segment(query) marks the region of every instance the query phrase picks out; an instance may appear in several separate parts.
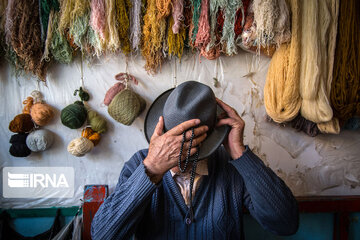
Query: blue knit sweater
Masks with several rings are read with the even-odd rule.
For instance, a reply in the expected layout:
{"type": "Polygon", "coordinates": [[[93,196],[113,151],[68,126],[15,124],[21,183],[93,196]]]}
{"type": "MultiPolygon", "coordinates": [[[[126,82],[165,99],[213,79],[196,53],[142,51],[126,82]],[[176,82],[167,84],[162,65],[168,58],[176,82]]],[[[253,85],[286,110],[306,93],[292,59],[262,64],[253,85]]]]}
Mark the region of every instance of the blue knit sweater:
{"type": "Polygon", "coordinates": [[[260,224],[264,229],[279,235],[287,235],[294,234],[298,227],[298,210],[297,203],[289,189],[282,180],[255,155],[248,147],[239,159],[231,160],[224,148],[220,147],[208,160],[209,175],[204,177],[194,197],[193,203],[194,211],[194,221],[187,225],[188,208],[169,170],[164,176],[161,182],[157,185],[151,182],[145,171],[143,161],[147,154],[147,150],[142,150],[133,155],[131,159],[124,165],[117,185],[113,193],[102,204],[94,217],[92,222],[91,235],[94,240],[105,239],[127,239],[134,235],[138,239],[244,239],[243,228],[243,207],[247,208],[251,214],[260,224]]]}

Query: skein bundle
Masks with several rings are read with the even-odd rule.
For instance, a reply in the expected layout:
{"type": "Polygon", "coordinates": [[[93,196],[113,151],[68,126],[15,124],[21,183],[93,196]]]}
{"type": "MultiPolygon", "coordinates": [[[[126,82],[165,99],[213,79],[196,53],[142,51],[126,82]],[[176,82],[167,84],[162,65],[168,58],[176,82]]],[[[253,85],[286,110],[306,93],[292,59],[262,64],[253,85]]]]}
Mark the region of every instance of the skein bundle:
{"type": "Polygon", "coordinates": [[[85,155],[87,153],[91,151],[94,147],[94,143],[88,139],[84,137],[80,137],[72,140],[69,144],[67,148],[68,152],[77,157],[81,157],[85,155]]]}
{"type": "Polygon", "coordinates": [[[26,157],[30,155],[31,154],[31,150],[27,147],[26,142],[26,141],[28,134],[22,133],[17,133],[19,134],[12,135],[10,139],[11,146],[10,147],[9,152],[12,156],[17,157],[26,157]]]}
{"type": "Polygon", "coordinates": [[[117,121],[125,125],[131,125],[137,116],[141,114],[141,112],[145,109],[146,105],[145,100],[133,91],[129,89],[125,89],[117,94],[111,102],[108,108],[108,112],[111,117],[117,121]]]}
{"type": "Polygon", "coordinates": [[[290,121],[297,116],[301,106],[301,99],[299,91],[299,86],[301,53],[300,49],[301,43],[301,27],[300,23],[301,19],[301,14],[300,7],[301,1],[297,0],[291,0],[290,2],[292,13],[292,35],[290,44],[282,44],[274,54],[268,70],[264,92],[264,102],[267,114],[276,122],[285,122],[290,121]]]}
{"type": "Polygon", "coordinates": [[[142,56],[144,57],[146,61],[145,68],[148,73],[152,74],[156,74],[158,70],[161,66],[164,56],[162,50],[162,43],[164,39],[165,35],[166,26],[166,22],[165,18],[157,19],[158,11],[156,5],[156,0],[149,0],[144,18],[143,33],[143,42],[141,52],[142,56]]]}
{"type": "Polygon", "coordinates": [[[301,57],[300,84],[300,94],[302,98],[301,115],[312,122],[319,123],[330,121],[333,115],[329,100],[332,77],[331,71],[334,54],[336,37],[338,0],[325,0],[323,1],[317,1],[303,2],[302,6],[303,12],[302,24],[301,57]]]}
{"type": "Polygon", "coordinates": [[[44,151],[50,148],[52,145],[54,141],[54,136],[52,132],[48,130],[44,129],[40,129],[35,131],[34,131],[29,134],[26,139],[26,144],[29,149],[34,152],[44,151]]]}
{"type": "Polygon", "coordinates": [[[41,61],[43,54],[43,47],[41,39],[41,31],[39,11],[39,0],[18,0],[16,1],[11,1],[11,10],[8,16],[8,20],[9,22],[7,32],[7,41],[10,42],[12,47],[16,53],[17,56],[23,64],[24,70],[34,74],[42,81],[46,81],[46,73],[47,65],[45,61],[41,61]]]}
{"type": "Polygon", "coordinates": [[[88,123],[94,131],[99,133],[103,133],[107,131],[107,124],[106,120],[95,111],[93,110],[88,110],[87,117],[88,115],[88,123]]]}
{"type": "Polygon", "coordinates": [[[331,134],[339,134],[340,132],[340,127],[339,120],[336,118],[332,118],[331,120],[327,122],[319,123],[317,125],[319,129],[322,133],[331,134]]]}
{"type": "Polygon", "coordinates": [[[85,127],[87,128],[83,129],[82,133],[82,137],[89,139],[92,143],[93,141],[94,146],[95,146],[100,142],[101,136],[100,134],[95,131],[90,127],[85,127]]]}
{"type": "Polygon", "coordinates": [[[34,128],[34,124],[31,118],[30,114],[20,114],[16,116],[15,117],[10,123],[9,126],[9,130],[15,133],[24,133],[29,132],[34,128]]]}
{"type": "Polygon", "coordinates": [[[87,111],[84,105],[81,101],[76,101],[75,103],[71,104],[64,108],[61,112],[61,120],[62,124],[72,129],[76,129],[81,127],[85,122],[87,118],[87,111]]]}
{"type": "Polygon", "coordinates": [[[209,11],[209,0],[202,0],[201,3],[201,10],[199,20],[199,25],[196,37],[194,44],[194,46],[201,50],[203,48],[203,52],[207,46],[210,42],[211,38],[210,33],[209,11]]]}
{"type": "Polygon", "coordinates": [[[180,30],[176,30],[179,32],[176,34],[174,34],[173,29],[174,23],[175,25],[173,18],[170,18],[169,20],[168,33],[167,41],[168,47],[168,52],[170,56],[174,56],[175,54],[181,61],[181,58],[183,54],[184,47],[184,43],[186,36],[186,31],[184,27],[182,26],[181,25],[180,30]]]}
{"type": "Polygon", "coordinates": [[[317,136],[320,132],[320,131],[317,124],[310,121],[306,119],[299,114],[296,118],[291,121],[291,126],[298,131],[302,131],[308,135],[312,137],[313,137],[317,136]]]}
{"type": "Polygon", "coordinates": [[[360,115],[360,48],[359,44],[360,40],[360,33],[359,29],[360,23],[360,3],[356,0],[348,0],[346,1],[341,1],[340,3],[338,36],[335,57],[333,73],[333,79],[331,89],[331,101],[335,116],[339,119],[341,123],[346,123],[351,117],[360,115]]]}

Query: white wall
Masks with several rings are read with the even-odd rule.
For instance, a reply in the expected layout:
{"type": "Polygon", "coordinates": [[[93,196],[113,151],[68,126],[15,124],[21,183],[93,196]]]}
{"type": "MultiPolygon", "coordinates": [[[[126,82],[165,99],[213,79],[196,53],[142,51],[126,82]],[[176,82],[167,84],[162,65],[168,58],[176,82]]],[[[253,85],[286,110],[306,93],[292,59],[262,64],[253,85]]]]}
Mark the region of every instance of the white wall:
{"type": "Polygon", "coordinates": [[[150,77],[143,68],[144,62],[139,56],[129,59],[129,72],[139,79],[139,85],[132,88],[147,100],[147,110],[129,127],[116,122],[107,114],[107,107],[102,104],[105,93],[115,82],[114,75],[125,70],[125,58],[121,56],[106,56],[90,65],[84,63],[84,85],[91,95],[90,106],[108,119],[109,131],[102,136],[100,144],[84,157],[77,158],[69,154],[65,148],[72,139],[81,136],[81,130],[72,130],[62,125],[59,116],[61,109],[78,99],[72,94],[80,85],[80,58],[70,65],[54,64],[49,68],[47,86],[29,77],[16,78],[8,64],[2,61],[0,65],[0,166],[69,166],[75,168],[75,196],[70,199],[1,199],[1,207],[27,207],[68,206],[79,205],[83,194],[83,187],[87,184],[108,184],[111,191],[117,182],[123,164],[138,150],[148,146],[143,133],[143,126],[146,112],[152,101],[164,91],[174,86],[174,77],[176,73],[178,83],[188,80],[196,80],[207,84],[212,87],[216,95],[234,107],[243,117],[246,122],[245,141],[264,161],[286,181],[296,195],[337,195],[360,194],[360,132],[343,131],[339,136],[323,135],[313,138],[289,128],[280,127],[266,122],[263,101],[263,88],[270,59],[264,57],[258,58],[248,53],[241,53],[233,57],[221,57],[218,61],[199,60],[198,55],[183,56],[181,64],[177,61],[175,72],[175,61],[168,61],[163,65],[161,73],[150,77]],[[13,158],[8,152],[11,133],[8,129],[8,125],[15,115],[21,113],[23,100],[35,89],[39,89],[43,94],[46,101],[58,110],[56,118],[46,128],[56,133],[56,139],[52,148],[42,153],[32,153],[28,158],[13,158]],[[213,79],[216,75],[220,82],[220,88],[213,87],[213,79]]]}

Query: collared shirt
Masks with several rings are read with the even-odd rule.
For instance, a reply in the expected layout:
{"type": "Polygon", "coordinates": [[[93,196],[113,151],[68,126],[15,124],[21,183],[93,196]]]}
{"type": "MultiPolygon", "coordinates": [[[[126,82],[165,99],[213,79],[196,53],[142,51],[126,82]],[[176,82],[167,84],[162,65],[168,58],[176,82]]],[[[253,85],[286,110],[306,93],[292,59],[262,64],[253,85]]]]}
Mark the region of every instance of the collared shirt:
{"type": "MultiPolygon", "coordinates": [[[[186,173],[176,173],[171,170],[170,171],[172,176],[174,180],[177,184],[187,206],[190,206],[190,201],[189,197],[190,193],[190,183],[191,171],[186,173]]],[[[203,179],[203,176],[208,175],[208,160],[207,159],[203,160],[202,160],[197,163],[197,169],[196,167],[194,182],[192,194],[192,199],[194,199],[195,194],[201,183],[203,179]]]]}

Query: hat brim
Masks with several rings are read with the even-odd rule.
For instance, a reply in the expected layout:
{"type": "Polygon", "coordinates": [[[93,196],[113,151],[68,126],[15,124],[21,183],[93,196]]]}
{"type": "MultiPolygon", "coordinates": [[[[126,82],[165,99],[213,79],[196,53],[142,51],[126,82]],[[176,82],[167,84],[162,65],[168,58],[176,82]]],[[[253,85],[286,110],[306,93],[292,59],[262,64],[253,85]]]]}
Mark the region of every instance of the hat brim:
{"type": "MultiPolygon", "coordinates": [[[[145,137],[149,143],[159,119],[159,117],[163,115],[163,108],[167,99],[170,94],[174,89],[174,88],[168,90],[163,93],[157,98],[153,102],[148,111],[145,120],[144,127],[145,137]]],[[[207,158],[220,146],[226,137],[230,130],[230,126],[224,125],[219,127],[215,127],[213,130],[201,144],[199,152],[199,160],[207,158]]],[[[221,115],[220,114],[225,111],[217,104],[217,115],[221,115]]],[[[190,161],[192,161],[195,159],[194,155],[189,158],[190,161]]]]}

